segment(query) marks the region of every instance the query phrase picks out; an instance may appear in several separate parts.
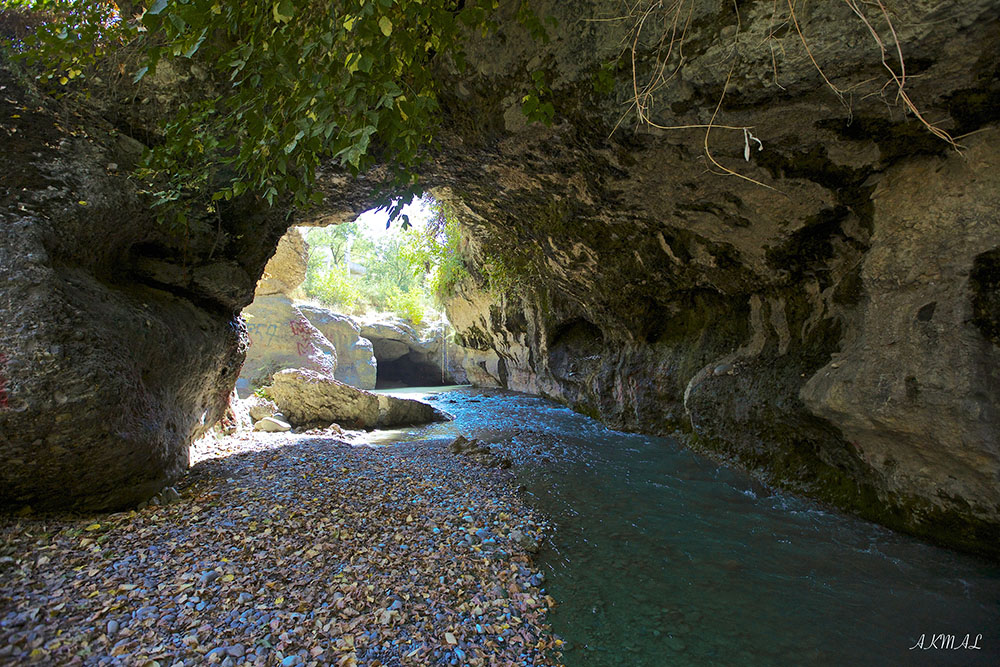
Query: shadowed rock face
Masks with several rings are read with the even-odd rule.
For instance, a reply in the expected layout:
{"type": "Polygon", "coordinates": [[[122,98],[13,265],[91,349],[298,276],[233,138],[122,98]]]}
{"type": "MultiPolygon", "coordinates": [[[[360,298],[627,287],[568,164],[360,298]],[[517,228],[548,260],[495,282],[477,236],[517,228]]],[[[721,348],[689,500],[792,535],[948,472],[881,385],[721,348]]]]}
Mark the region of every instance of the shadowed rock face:
{"type": "MultiPolygon", "coordinates": [[[[995,0],[896,3],[891,17],[908,65],[906,91],[924,115],[965,139],[961,156],[899,108],[876,42],[846,3],[807,3],[794,22],[769,3],[691,2],[685,24],[684,66],[649,97],[635,99],[630,52],[635,22],[599,20],[618,15],[620,3],[574,0],[546,5],[559,20],[548,43],[539,46],[503,16],[498,36],[473,46],[470,71],[444,94],[440,155],[426,168],[425,182],[453,204],[465,227],[464,254],[473,276],[452,299],[449,316],[466,346],[469,379],[554,397],[620,428],[656,433],[686,432],[692,445],[772,482],[942,543],[997,556],[1000,539],[997,270],[1000,245],[997,193],[1000,37],[995,0]],[[528,125],[518,108],[540,69],[557,115],[554,126],[528,125]],[[632,100],[645,104],[651,122],[671,130],[619,122],[632,100]],[[813,65],[815,59],[832,85],[847,93],[840,100],[813,65]]],[[[7,502],[43,496],[58,487],[84,497],[95,483],[108,490],[134,478],[150,485],[182,464],[184,442],[199,430],[199,416],[231,377],[219,371],[240,354],[228,318],[246,303],[282,226],[246,211],[224,215],[222,244],[213,244],[216,228],[205,226],[186,251],[156,229],[85,140],[71,140],[73,169],[53,146],[66,137],[42,133],[23,119],[25,132],[2,136],[4,154],[30,155],[4,176],[4,276],[16,277],[2,296],[11,318],[0,329],[8,361],[3,428],[7,502]],[[86,387],[101,387],[84,411],[59,408],[54,389],[71,367],[79,401],[86,387]],[[94,469],[87,483],[65,486],[60,472],[135,451],[113,474],[94,469]],[[59,414],[81,434],[87,454],[70,454],[69,426],[59,431],[59,414]],[[120,436],[105,445],[98,428],[133,434],[148,420],[155,437],[120,436]],[[16,208],[23,187],[48,219],[16,208]],[[96,313],[80,344],[67,344],[84,316],[96,313]],[[157,346],[185,336],[195,339],[162,352],[157,346]],[[40,354],[68,355],[58,366],[40,354]],[[74,201],[92,200],[85,218],[74,201]],[[121,386],[128,400],[106,397],[121,386]]],[[[320,171],[324,205],[297,223],[343,222],[368,207],[377,172],[356,181],[330,168],[320,171]]],[[[636,82],[656,81],[655,38],[640,34],[636,82]]],[[[882,18],[871,13],[872,25],[890,48],[894,40],[882,18]]]]}
{"type": "MultiPolygon", "coordinates": [[[[616,54],[629,22],[586,21],[615,14],[605,3],[574,2],[552,5],[561,22],[542,56],[559,121],[551,128],[526,124],[516,108],[522,92],[511,79],[523,41],[508,35],[507,48],[478,60],[480,79],[457,88],[448,108],[463,111],[475,122],[454,122],[459,141],[429,177],[466,222],[464,252],[476,275],[452,299],[448,315],[469,349],[467,372],[474,382],[545,394],[625,430],[685,434],[692,447],[750,470],[765,480],[948,545],[998,555],[1000,529],[1000,404],[996,331],[996,261],[1000,240],[995,174],[1000,160],[998,42],[995,3],[909,3],[892,17],[911,73],[907,92],[925,115],[957,135],[971,132],[960,155],[910,117],[858,92],[843,107],[810,60],[815,58],[834,87],[859,91],[886,78],[878,47],[845,2],[814,5],[797,17],[810,51],[793,29],[775,31],[772,3],[742,5],[739,27],[730,7],[692,2],[683,67],[655,96],[649,118],[660,126],[703,126],[679,130],[615,126],[623,111],[595,92],[595,72],[616,54]],[[738,129],[704,130],[709,122],[738,129]],[[750,127],[763,150],[740,127],[750,127]]],[[[620,101],[633,95],[628,62],[614,87],[620,101]]],[[[639,85],[654,65],[639,53],[639,85]]],[[[886,24],[869,16],[882,34],[886,24]]]]}
{"type": "Polygon", "coordinates": [[[20,118],[0,131],[4,168],[0,178],[0,402],[0,504],[10,507],[101,509],[119,508],[145,500],[187,469],[187,445],[220,418],[242,362],[245,331],[236,314],[251,297],[258,276],[283,229],[282,223],[244,207],[224,210],[222,218],[209,224],[194,219],[186,240],[158,224],[127,175],[141,152],[140,145],[102,125],[100,119],[63,118],[48,110],[45,101],[34,99],[0,66],[6,106],[16,100],[20,118]]]}

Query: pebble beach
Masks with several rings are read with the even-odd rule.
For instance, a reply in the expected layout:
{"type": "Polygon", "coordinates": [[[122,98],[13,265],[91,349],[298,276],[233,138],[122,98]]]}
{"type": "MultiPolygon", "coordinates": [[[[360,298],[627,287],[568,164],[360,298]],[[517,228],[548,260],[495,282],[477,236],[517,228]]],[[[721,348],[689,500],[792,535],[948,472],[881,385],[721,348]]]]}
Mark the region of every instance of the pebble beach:
{"type": "Polygon", "coordinates": [[[559,665],[561,641],[551,634],[545,616],[554,603],[531,559],[549,528],[520,501],[510,474],[447,452],[448,441],[428,441],[373,447],[351,443],[340,434],[239,434],[204,443],[193,451],[194,466],[177,487],[142,509],[109,515],[73,516],[9,516],[0,518],[0,664],[130,665],[173,666],[203,664],[240,665],[559,665]]]}

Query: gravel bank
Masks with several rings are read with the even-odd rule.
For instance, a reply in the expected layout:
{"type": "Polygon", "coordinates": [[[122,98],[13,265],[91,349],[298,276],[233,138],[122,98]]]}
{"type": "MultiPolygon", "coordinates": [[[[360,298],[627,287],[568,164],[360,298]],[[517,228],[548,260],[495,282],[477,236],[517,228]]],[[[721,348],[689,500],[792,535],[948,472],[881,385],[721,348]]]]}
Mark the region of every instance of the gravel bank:
{"type": "Polygon", "coordinates": [[[447,453],[447,442],[411,443],[379,448],[355,446],[324,436],[253,433],[213,442],[179,487],[179,500],[126,513],[84,517],[0,517],[0,663],[184,665],[211,663],[226,665],[558,665],[558,643],[544,621],[552,603],[528,554],[547,527],[520,502],[507,474],[447,453]]]}

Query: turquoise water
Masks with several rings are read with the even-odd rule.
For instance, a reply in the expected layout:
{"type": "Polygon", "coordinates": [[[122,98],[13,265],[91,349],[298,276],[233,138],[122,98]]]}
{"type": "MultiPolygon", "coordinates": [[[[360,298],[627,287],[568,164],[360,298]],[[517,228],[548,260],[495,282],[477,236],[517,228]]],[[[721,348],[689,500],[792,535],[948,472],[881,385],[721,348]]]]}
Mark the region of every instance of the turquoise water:
{"type": "Polygon", "coordinates": [[[687,451],[672,440],[619,433],[544,399],[512,393],[462,388],[441,393],[430,400],[456,417],[456,421],[383,434],[388,439],[453,437],[457,432],[506,446],[530,503],[552,518],[559,528],[538,558],[549,593],[561,603],[551,618],[555,632],[569,643],[564,662],[569,666],[756,665],[1000,665],[1000,565],[939,548],[786,494],[769,491],[747,477],[687,451]],[[912,649],[924,634],[927,647],[933,634],[956,635],[956,645],[968,634],[981,650],[912,649]]]}

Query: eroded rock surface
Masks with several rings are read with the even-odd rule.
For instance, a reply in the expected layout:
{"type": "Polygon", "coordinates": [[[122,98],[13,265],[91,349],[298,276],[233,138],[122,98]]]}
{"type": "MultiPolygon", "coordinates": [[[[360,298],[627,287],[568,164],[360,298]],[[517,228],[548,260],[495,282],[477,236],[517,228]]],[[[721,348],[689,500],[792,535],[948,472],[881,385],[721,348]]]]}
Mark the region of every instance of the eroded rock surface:
{"type": "Polygon", "coordinates": [[[275,374],[272,385],[268,389],[269,394],[292,425],[298,427],[326,426],[335,423],[354,428],[389,427],[424,423],[446,419],[445,415],[432,406],[419,401],[376,394],[353,387],[313,371],[297,369],[288,369],[275,374]]]}
{"type": "Polygon", "coordinates": [[[375,389],[377,374],[377,362],[374,354],[372,342],[360,334],[360,326],[352,318],[321,307],[303,305],[298,307],[303,315],[333,344],[337,351],[337,366],[334,378],[347,384],[363,389],[375,389]]]}
{"type": "MultiPolygon", "coordinates": [[[[661,3],[643,24],[621,14],[620,2],[574,0],[536,4],[559,19],[546,43],[533,42],[503,3],[497,35],[471,44],[469,70],[442,91],[441,150],[426,166],[424,181],[452,204],[464,227],[463,253],[473,277],[459,288],[450,311],[469,355],[465,366],[472,380],[551,396],[620,428],[657,433],[686,432],[692,445],[782,486],[952,546],[1000,556],[997,355],[1000,339],[996,157],[1000,152],[1000,31],[995,0],[893,3],[887,24],[876,3],[801,3],[794,18],[783,3],[661,3]],[[966,147],[961,157],[904,109],[885,64],[900,72],[897,51],[907,58],[906,98],[966,147]],[[554,124],[529,123],[521,110],[526,94],[552,105],[554,124]],[[685,6],[683,48],[668,48],[672,6],[685,6]],[[649,123],[634,123],[637,106],[649,123]]],[[[184,244],[157,229],[123,174],[129,164],[110,131],[82,138],[53,128],[53,117],[21,111],[16,134],[2,130],[3,155],[18,155],[3,177],[3,369],[0,426],[5,439],[2,488],[7,504],[58,494],[105,507],[154,488],[183,467],[183,443],[217,415],[240,360],[237,313],[246,303],[284,225],[247,208],[195,223],[184,244]]],[[[328,165],[319,170],[324,203],[297,223],[348,221],[372,202],[380,171],[356,179],[328,165]]]]}
{"type": "Polygon", "coordinates": [[[186,471],[189,444],[221,418],[243,359],[244,331],[237,313],[252,298],[253,286],[284,226],[280,216],[263,215],[242,203],[224,205],[210,221],[192,216],[186,235],[157,222],[148,202],[127,177],[143,147],[95,117],[61,116],[45,99],[34,96],[0,62],[3,114],[0,144],[5,166],[0,171],[0,394],[0,502],[4,507],[115,509],[143,502],[186,471]]]}
{"type": "Polygon", "coordinates": [[[361,335],[372,342],[373,351],[379,365],[378,387],[389,387],[399,385],[417,386],[430,385],[464,384],[468,379],[464,366],[465,351],[463,347],[447,339],[449,327],[441,323],[424,327],[420,332],[409,323],[399,318],[382,318],[360,322],[361,335]]]}
{"type": "Polygon", "coordinates": [[[268,385],[275,372],[290,368],[306,368],[333,378],[338,364],[337,351],[333,344],[310,322],[288,296],[278,294],[255,297],[253,302],[242,311],[247,323],[248,343],[245,362],[241,371],[241,390],[245,396],[258,388],[268,385]]]}

